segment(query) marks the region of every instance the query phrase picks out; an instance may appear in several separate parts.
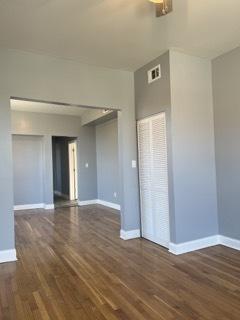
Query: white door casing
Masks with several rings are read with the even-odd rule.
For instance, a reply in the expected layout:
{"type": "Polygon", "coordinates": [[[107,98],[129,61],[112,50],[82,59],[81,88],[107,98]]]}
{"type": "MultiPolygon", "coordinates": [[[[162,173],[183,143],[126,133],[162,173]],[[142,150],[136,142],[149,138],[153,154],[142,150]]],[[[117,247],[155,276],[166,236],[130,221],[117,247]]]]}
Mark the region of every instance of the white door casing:
{"type": "Polygon", "coordinates": [[[72,141],[68,143],[69,153],[69,185],[70,191],[69,189],[70,195],[70,200],[77,200],[78,198],[78,182],[77,163],[77,143],[76,141],[72,141]]]}

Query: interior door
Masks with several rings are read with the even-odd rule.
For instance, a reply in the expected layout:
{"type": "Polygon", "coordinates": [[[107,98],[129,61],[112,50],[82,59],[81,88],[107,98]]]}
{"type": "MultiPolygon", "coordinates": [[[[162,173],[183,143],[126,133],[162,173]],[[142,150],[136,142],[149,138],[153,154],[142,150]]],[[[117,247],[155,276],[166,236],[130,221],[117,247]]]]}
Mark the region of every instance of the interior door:
{"type": "Polygon", "coordinates": [[[77,164],[77,145],[76,141],[72,141],[74,142],[69,142],[69,178],[70,196],[70,200],[77,200],[78,196],[78,183],[77,164]]]}
{"type": "Polygon", "coordinates": [[[169,247],[169,210],[168,187],[168,173],[167,152],[166,129],[166,124],[165,113],[160,113],[160,114],[138,121],[137,127],[138,131],[138,142],[139,164],[140,195],[141,201],[141,214],[142,236],[147,239],[165,247],[169,247]]]}

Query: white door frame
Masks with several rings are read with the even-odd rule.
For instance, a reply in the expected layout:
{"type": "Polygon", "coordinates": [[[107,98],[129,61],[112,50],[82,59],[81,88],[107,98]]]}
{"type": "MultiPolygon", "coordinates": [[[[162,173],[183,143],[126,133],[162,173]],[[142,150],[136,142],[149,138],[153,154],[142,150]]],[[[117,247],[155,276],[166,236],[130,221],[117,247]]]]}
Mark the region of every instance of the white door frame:
{"type": "Polygon", "coordinates": [[[78,198],[78,176],[77,157],[77,140],[73,140],[75,141],[71,141],[68,143],[69,157],[69,196],[70,200],[77,200],[78,198]]]}

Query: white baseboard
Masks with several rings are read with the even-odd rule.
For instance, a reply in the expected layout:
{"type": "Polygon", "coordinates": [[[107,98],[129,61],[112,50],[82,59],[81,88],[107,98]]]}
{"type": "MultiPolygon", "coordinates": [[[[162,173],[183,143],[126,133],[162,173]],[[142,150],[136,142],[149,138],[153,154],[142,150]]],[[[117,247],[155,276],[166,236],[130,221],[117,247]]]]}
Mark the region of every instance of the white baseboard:
{"type": "Polygon", "coordinates": [[[98,199],[92,199],[94,200],[78,201],[78,205],[81,206],[96,204],[98,204],[108,207],[118,210],[120,210],[120,205],[113,203],[98,199]]]}
{"type": "Polygon", "coordinates": [[[19,205],[15,205],[14,208],[15,211],[22,210],[26,210],[37,209],[44,208],[44,204],[42,203],[38,204],[31,204],[19,205]]]}
{"type": "Polygon", "coordinates": [[[202,249],[209,247],[218,245],[222,245],[236,250],[240,250],[240,240],[231,238],[225,236],[219,235],[215,235],[213,236],[204,238],[196,240],[178,244],[172,243],[170,243],[169,248],[169,252],[173,253],[173,254],[177,255],[202,249]]]}
{"type": "Polygon", "coordinates": [[[4,263],[9,262],[17,261],[16,250],[14,249],[10,249],[12,250],[6,250],[0,251],[0,263],[4,263]]]}
{"type": "Polygon", "coordinates": [[[95,204],[97,203],[97,200],[95,199],[93,200],[79,201],[78,200],[78,205],[81,206],[83,206],[95,204]]]}
{"type": "Polygon", "coordinates": [[[97,203],[98,204],[108,207],[118,210],[122,209],[121,208],[119,204],[117,204],[109,202],[103,200],[99,200],[98,198],[97,203]]]}
{"type": "Polygon", "coordinates": [[[47,210],[53,210],[54,208],[54,204],[44,204],[44,209],[47,210]]]}
{"type": "Polygon", "coordinates": [[[183,254],[185,253],[194,251],[213,246],[220,244],[219,237],[218,235],[213,235],[215,236],[212,236],[196,240],[178,244],[172,243],[169,244],[169,252],[174,254],[177,255],[183,254]]]}
{"type": "Polygon", "coordinates": [[[140,229],[135,229],[137,230],[132,230],[128,231],[122,230],[120,232],[120,238],[124,240],[128,240],[138,238],[142,237],[141,236],[141,234],[140,229]]]}
{"type": "Polygon", "coordinates": [[[25,210],[42,209],[48,210],[53,209],[54,209],[54,204],[47,204],[42,203],[38,204],[34,204],[18,205],[14,206],[14,211],[25,210]]]}
{"type": "Polygon", "coordinates": [[[240,250],[240,240],[231,238],[224,236],[220,235],[220,237],[219,235],[220,244],[225,246],[236,250],[240,250]]]}

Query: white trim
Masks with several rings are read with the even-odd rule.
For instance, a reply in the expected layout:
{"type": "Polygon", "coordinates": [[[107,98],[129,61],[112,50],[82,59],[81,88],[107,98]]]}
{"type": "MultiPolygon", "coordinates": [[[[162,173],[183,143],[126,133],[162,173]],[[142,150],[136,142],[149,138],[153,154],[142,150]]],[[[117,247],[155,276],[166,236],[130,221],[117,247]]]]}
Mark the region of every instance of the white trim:
{"type": "Polygon", "coordinates": [[[16,252],[15,248],[10,250],[6,250],[0,251],[0,263],[4,263],[9,262],[17,261],[16,252]]]}
{"type": "Polygon", "coordinates": [[[54,204],[47,204],[42,203],[38,204],[32,204],[18,205],[14,206],[14,211],[25,210],[42,209],[48,210],[53,209],[54,209],[54,204]]]}
{"type": "Polygon", "coordinates": [[[55,208],[54,205],[55,204],[44,204],[44,209],[47,210],[53,210],[55,208]]]}
{"type": "Polygon", "coordinates": [[[214,235],[216,236],[212,236],[196,240],[178,244],[172,243],[170,243],[169,248],[169,252],[174,253],[172,254],[179,255],[185,253],[194,251],[217,245],[222,245],[240,251],[240,240],[231,238],[221,235],[214,235]]]}
{"type": "Polygon", "coordinates": [[[26,210],[37,209],[44,208],[44,204],[42,203],[38,204],[31,204],[19,205],[15,205],[14,208],[15,211],[22,210],[26,210]]]}
{"type": "Polygon", "coordinates": [[[236,250],[240,250],[240,240],[231,238],[224,236],[220,235],[220,237],[219,235],[220,244],[225,246],[236,250]]]}
{"type": "Polygon", "coordinates": [[[76,200],[78,197],[78,175],[77,156],[77,139],[72,140],[74,141],[70,141],[68,142],[68,146],[69,166],[69,199],[72,200],[76,200]]]}
{"type": "Polygon", "coordinates": [[[209,247],[217,245],[221,244],[220,243],[220,237],[217,235],[213,236],[212,236],[196,240],[178,244],[172,243],[169,244],[169,252],[173,253],[173,254],[177,255],[193,251],[198,250],[209,247]]]}
{"type": "Polygon", "coordinates": [[[94,200],[90,200],[82,201],[78,201],[78,205],[80,206],[84,206],[88,205],[97,204],[97,200],[96,199],[94,200]]]}
{"type": "Polygon", "coordinates": [[[118,210],[120,210],[120,208],[121,208],[119,204],[117,204],[113,203],[98,199],[93,199],[95,200],[78,201],[78,205],[81,206],[89,205],[98,204],[108,207],[118,210]]]}
{"type": "Polygon", "coordinates": [[[104,206],[108,207],[118,210],[122,209],[120,208],[122,207],[118,204],[109,202],[103,200],[99,200],[99,198],[96,203],[104,206]]]}
{"type": "Polygon", "coordinates": [[[138,238],[142,237],[141,236],[140,229],[135,229],[137,230],[132,230],[128,231],[122,230],[120,232],[120,238],[124,240],[128,240],[138,238]]]}

